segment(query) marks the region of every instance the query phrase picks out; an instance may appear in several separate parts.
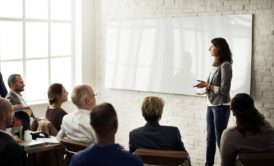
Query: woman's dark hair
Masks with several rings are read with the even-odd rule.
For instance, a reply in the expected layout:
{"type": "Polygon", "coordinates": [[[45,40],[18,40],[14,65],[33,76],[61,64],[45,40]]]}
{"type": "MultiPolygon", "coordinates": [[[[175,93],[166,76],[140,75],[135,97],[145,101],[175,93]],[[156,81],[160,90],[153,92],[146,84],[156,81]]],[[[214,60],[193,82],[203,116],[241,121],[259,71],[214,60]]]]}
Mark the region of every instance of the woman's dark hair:
{"type": "Polygon", "coordinates": [[[260,127],[264,125],[264,116],[260,113],[258,111],[255,107],[253,98],[252,97],[245,93],[242,93],[238,94],[232,99],[231,104],[231,109],[233,113],[236,117],[236,121],[237,127],[240,131],[240,132],[244,134],[247,132],[246,131],[255,133],[259,133],[260,131],[260,127]]]}
{"type": "Polygon", "coordinates": [[[219,59],[221,64],[222,63],[226,61],[230,62],[232,64],[233,62],[232,58],[232,54],[230,48],[228,44],[224,38],[215,38],[211,40],[211,42],[218,50],[218,55],[220,59],[219,59]]]}
{"type": "Polygon", "coordinates": [[[55,83],[51,85],[50,86],[48,90],[48,99],[50,104],[52,104],[56,102],[57,100],[62,94],[63,85],[59,83],[55,83]]]}

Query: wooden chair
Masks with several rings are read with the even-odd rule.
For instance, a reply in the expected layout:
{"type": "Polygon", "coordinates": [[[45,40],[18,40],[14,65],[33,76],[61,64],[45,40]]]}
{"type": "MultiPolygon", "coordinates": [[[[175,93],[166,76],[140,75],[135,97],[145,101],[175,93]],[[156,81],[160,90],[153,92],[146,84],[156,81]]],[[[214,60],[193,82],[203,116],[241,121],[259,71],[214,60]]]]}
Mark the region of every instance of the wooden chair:
{"type": "Polygon", "coordinates": [[[139,148],[134,152],[134,155],[136,155],[140,157],[143,160],[144,164],[155,165],[175,166],[181,165],[184,166],[191,166],[190,161],[188,153],[183,151],[179,151],[161,150],[155,150],[151,149],[139,148]]]}
{"type": "Polygon", "coordinates": [[[238,166],[273,166],[274,164],[274,152],[270,153],[239,153],[237,156],[236,161],[238,166]]]}
{"type": "Polygon", "coordinates": [[[16,135],[21,139],[23,139],[23,126],[16,126],[18,127],[14,127],[6,129],[6,131],[12,134],[12,135],[16,135]]]}
{"type": "Polygon", "coordinates": [[[70,160],[75,153],[86,148],[91,144],[89,143],[77,141],[72,140],[66,137],[64,138],[60,141],[60,142],[66,146],[66,151],[65,162],[68,166],[70,161],[70,160]]]}

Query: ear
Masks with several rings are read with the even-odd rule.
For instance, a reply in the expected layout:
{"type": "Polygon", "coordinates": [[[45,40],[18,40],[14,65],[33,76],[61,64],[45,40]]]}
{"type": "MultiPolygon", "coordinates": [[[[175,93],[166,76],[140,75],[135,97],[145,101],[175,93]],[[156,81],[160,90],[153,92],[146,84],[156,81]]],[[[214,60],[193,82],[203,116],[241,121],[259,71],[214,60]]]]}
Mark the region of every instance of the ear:
{"type": "Polygon", "coordinates": [[[87,98],[85,98],[85,104],[87,104],[87,106],[90,102],[90,100],[87,96],[87,98]]]}
{"type": "Polygon", "coordinates": [[[3,113],[2,115],[2,119],[3,121],[6,120],[6,113],[3,113]]]}
{"type": "Polygon", "coordinates": [[[118,120],[116,120],[113,124],[114,127],[117,132],[118,129],[118,120]]]}

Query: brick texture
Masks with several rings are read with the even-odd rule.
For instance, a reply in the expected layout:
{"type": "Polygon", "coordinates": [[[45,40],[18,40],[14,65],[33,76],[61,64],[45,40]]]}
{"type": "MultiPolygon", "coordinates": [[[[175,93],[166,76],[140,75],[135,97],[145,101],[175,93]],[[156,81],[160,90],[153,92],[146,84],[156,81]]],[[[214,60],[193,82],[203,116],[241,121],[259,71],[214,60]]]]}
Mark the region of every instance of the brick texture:
{"type": "MultiPolygon", "coordinates": [[[[274,126],[274,54],[274,36],[273,32],[274,28],[274,0],[176,0],[97,0],[96,3],[96,54],[96,89],[98,92],[98,101],[111,102],[115,107],[118,113],[119,123],[119,129],[115,140],[128,149],[128,135],[130,130],[145,124],[141,114],[140,107],[142,101],[145,96],[154,95],[162,97],[166,103],[161,123],[165,125],[173,125],[179,127],[185,145],[191,157],[192,163],[195,166],[204,165],[205,159],[205,151],[206,140],[205,124],[206,101],[205,97],[199,97],[179,95],[163,94],[132,91],[104,89],[104,47],[105,38],[103,29],[105,20],[118,19],[150,18],[191,16],[208,15],[253,14],[252,59],[252,69],[251,94],[254,98],[259,111],[265,115],[266,119],[270,121],[274,126]]],[[[231,126],[236,122],[231,113],[229,126],[231,126]]],[[[216,165],[220,165],[220,158],[218,153],[216,156],[216,165]]]]}

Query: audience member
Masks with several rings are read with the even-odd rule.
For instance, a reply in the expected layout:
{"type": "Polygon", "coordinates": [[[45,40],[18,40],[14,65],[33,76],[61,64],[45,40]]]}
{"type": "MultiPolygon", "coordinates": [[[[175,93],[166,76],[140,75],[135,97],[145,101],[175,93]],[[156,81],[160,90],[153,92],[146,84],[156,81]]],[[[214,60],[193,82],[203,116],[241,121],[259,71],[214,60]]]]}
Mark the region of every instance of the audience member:
{"type": "Polygon", "coordinates": [[[21,76],[22,75],[17,74],[13,74],[9,76],[8,80],[8,84],[10,88],[10,90],[8,94],[7,93],[6,98],[10,100],[10,102],[13,106],[14,108],[19,109],[24,108],[22,109],[30,115],[30,116],[34,118],[34,115],[32,111],[25,100],[24,99],[21,93],[23,90],[24,92],[24,87],[25,85],[23,80],[21,76]]]}
{"type": "Polygon", "coordinates": [[[63,117],[67,114],[61,107],[63,103],[67,101],[68,92],[66,90],[63,85],[58,83],[51,84],[48,90],[48,98],[50,105],[47,109],[46,113],[46,117],[55,127],[59,132],[60,129],[60,125],[61,127],[63,117]]]}
{"type": "Polygon", "coordinates": [[[118,127],[118,123],[117,116],[116,112],[112,105],[108,103],[104,103],[95,107],[90,114],[90,123],[93,128],[96,132],[97,142],[86,149],[74,155],[70,163],[70,166],[96,166],[100,165],[105,166],[142,166],[143,164],[140,158],[131,154],[131,153],[127,152],[119,145],[115,143],[115,135],[117,131],[118,127]]]}
{"type": "Polygon", "coordinates": [[[57,135],[57,137],[59,140],[66,136],[67,137],[73,140],[77,141],[90,142],[94,142],[95,140],[95,134],[89,123],[90,123],[89,115],[91,110],[95,105],[96,103],[96,98],[95,100],[96,93],[94,93],[93,89],[88,85],[81,85],[75,87],[72,93],[72,102],[76,105],[77,109],[75,111],[68,114],[64,116],[62,121],[61,128],[57,135]]]}
{"type": "Polygon", "coordinates": [[[12,107],[8,100],[1,98],[0,99],[0,165],[3,166],[11,165],[14,166],[22,166],[26,165],[26,155],[24,151],[18,144],[15,140],[10,133],[8,133],[5,131],[8,126],[9,128],[12,123],[13,118],[13,114],[12,107]]]}
{"type": "Polygon", "coordinates": [[[233,114],[236,118],[236,127],[227,128],[223,133],[221,138],[221,142],[220,149],[222,166],[231,166],[235,165],[235,160],[237,153],[242,152],[274,152],[274,130],[272,126],[267,122],[262,114],[258,112],[258,111],[255,107],[253,99],[247,94],[243,93],[236,95],[232,100],[231,105],[231,109],[233,114]]]}
{"type": "Polygon", "coordinates": [[[151,149],[170,150],[186,151],[186,150],[182,141],[180,133],[177,127],[167,126],[160,126],[159,122],[162,116],[164,104],[164,102],[161,98],[157,97],[150,96],[145,98],[142,105],[142,114],[144,118],[147,122],[145,126],[135,129],[129,133],[129,146],[130,152],[134,152],[137,148],[147,148],[151,149]]]}
{"type": "Polygon", "coordinates": [[[4,98],[7,94],[7,90],[5,85],[3,79],[1,72],[0,73],[0,97],[4,98]]]}

